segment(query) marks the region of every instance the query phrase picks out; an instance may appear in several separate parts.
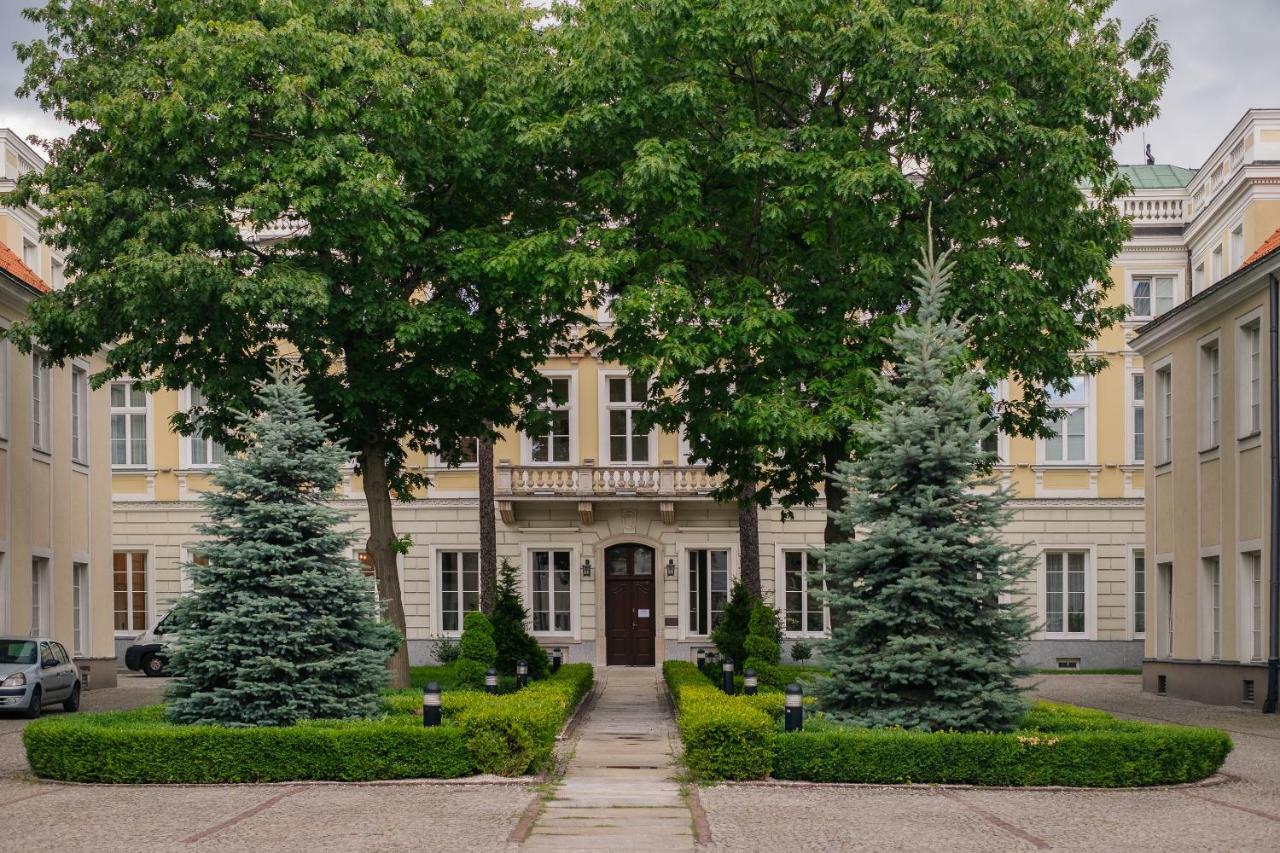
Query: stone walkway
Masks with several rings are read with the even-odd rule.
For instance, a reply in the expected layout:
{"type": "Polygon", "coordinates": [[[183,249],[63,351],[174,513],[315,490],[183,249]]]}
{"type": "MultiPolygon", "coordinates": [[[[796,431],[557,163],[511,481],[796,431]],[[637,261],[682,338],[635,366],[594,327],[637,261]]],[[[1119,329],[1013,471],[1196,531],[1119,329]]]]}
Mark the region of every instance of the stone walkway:
{"type": "Polygon", "coordinates": [[[576,746],[563,778],[546,803],[522,849],[532,851],[592,850],[611,851],[636,850],[693,851],[695,842],[692,817],[676,775],[674,723],[655,668],[611,667],[597,671],[597,700],[579,729],[576,746]]]}

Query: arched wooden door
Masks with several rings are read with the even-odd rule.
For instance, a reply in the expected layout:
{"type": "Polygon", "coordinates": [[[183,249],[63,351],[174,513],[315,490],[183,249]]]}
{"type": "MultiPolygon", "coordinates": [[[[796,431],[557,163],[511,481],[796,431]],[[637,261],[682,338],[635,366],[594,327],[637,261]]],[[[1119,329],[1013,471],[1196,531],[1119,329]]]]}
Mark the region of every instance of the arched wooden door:
{"type": "Polygon", "coordinates": [[[605,550],[605,629],[607,648],[606,660],[609,665],[655,666],[655,553],[652,548],[638,544],[619,544],[605,550]]]}

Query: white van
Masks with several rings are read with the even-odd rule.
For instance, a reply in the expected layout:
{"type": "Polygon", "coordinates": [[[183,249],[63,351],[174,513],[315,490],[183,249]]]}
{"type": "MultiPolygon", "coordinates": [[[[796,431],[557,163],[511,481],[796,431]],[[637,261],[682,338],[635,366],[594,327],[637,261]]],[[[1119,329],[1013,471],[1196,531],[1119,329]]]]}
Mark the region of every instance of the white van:
{"type": "Polygon", "coordinates": [[[165,675],[167,660],[165,652],[166,644],[174,639],[176,634],[169,623],[172,610],[161,618],[149,629],[137,638],[134,644],[127,647],[125,654],[125,662],[128,669],[141,672],[150,678],[165,675]]]}

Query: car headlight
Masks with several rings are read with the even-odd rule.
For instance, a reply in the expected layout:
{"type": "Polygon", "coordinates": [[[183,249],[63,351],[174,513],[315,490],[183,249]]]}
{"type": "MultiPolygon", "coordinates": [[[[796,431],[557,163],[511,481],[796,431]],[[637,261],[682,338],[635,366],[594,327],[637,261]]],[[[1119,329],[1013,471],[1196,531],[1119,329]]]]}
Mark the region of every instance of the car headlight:
{"type": "Polygon", "coordinates": [[[0,687],[21,687],[26,685],[27,681],[26,677],[24,673],[19,672],[11,675],[6,678],[0,683],[0,687]]]}

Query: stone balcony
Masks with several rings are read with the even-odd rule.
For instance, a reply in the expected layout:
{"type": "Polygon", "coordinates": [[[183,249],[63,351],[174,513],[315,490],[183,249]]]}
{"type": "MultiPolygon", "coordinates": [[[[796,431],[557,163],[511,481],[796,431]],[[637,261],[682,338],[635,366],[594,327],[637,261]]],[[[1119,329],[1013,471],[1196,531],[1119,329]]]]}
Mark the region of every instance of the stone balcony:
{"type": "Polygon", "coordinates": [[[670,462],[654,466],[598,466],[589,458],[580,465],[512,465],[509,460],[500,459],[496,471],[495,494],[498,511],[506,524],[516,524],[516,504],[521,501],[540,500],[576,500],[579,519],[584,526],[594,524],[594,503],[607,500],[652,499],[657,501],[660,518],[666,523],[675,524],[675,505],[678,501],[705,498],[718,486],[721,477],[710,475],[703,466],[678,466],[670,462]]]}

